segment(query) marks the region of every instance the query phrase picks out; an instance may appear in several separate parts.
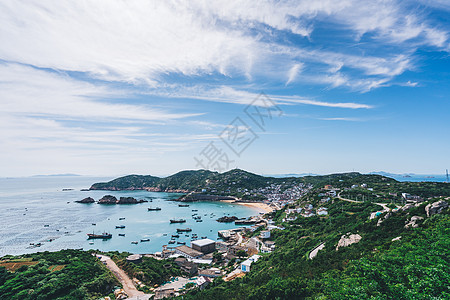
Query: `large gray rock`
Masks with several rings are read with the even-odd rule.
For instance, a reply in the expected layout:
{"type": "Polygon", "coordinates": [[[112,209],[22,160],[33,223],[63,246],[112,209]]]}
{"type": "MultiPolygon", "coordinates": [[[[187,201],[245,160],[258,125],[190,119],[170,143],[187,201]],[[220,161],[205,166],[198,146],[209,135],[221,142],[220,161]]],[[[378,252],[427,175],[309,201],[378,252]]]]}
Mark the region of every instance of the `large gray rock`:
{"type": "Polygon", "coordinates": [[[406,221],[405,229],[406,228],[410,228],[408,227],[416,228],[420,225],[417,224],[417,222],[422,220],[425,218],[418,216],[414,216],[412,217],[411,217],[410,221],[406,221]]]}
{"type": "Polygon", "coordinates": [[[337,252],[340,247],[346,247],[352,244],[357,243],[361,240],[362,237],[358,234],[345,234],[347,235],[342,235],[340,239],[336,248],[336,250],[337,252]]]}
{"type": "Polygon", "coordinates": [[[427,214],[428,217],[432,216],[432,215],[441,213],[444,209],[448,208],[449,204],[445,201],[443,200],[441,200],[436,202],[428,204],[425,208],[425,210],[427,214]]]}
{"type": "Polygon", "coordinates": [[[408,204],[404,205],[404,206],[400,208],[400,210],[405,211],[415,207],[414,204],[408,204]]]}

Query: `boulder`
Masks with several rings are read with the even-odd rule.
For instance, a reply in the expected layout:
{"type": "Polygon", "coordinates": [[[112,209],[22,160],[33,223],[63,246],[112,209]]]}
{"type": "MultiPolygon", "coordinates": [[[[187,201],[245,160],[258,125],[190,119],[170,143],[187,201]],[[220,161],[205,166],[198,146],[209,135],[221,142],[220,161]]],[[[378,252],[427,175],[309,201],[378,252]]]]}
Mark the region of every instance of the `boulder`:
{"type": "Polygon", "coordinates": [[[413,204],[408,204],[404,205],[404,206],[400,208],[400,210],[405,211],[409,210],[410,209],[415,207],[415,205],[413,204]]]}
{"type": "Polygon", "coordinates": [[[93,203],[96,201],[92,198],[90,197],[86,197],[88,198],[85,198],[81,200],[76,201],[74,202],[81,203],[93,203]]]}
{"type": "Polygon", "coordinates": [[[340,239],[336,248],[336,252],[339,248],[340,247],[346,247],[352,244],[357,243],[361,240],[362,237],[358,234],[352,234],[348,235],[342,235],[341,239],[340,239]]]}
{"type": "Polygon", "coordinates": [[[380,218],[377,223],[377,227],[381,226],[381,225],[383,221],[381,218],[380,218]]]}
{"type": "Polygon", "coordinates": [[[425,210],[427,214],[428,217],[432,216],[432,215],[441,213],[444,209],[448,208],[449,204],[445,201],[443,200],[441,200],[436,202],[428,204],[425,208],[425,210]]]}
{"type": "Polygon", "coordinates": [[[407,224],[403,227],[407,228],[411,227],[413,228],[417,228],[419,225],[418,226],[417,222],[424,219],[423,217],[418,216],[414,216],[412,217],[411,217],[410,221],[406,221],[405,223],[407,224]]]}

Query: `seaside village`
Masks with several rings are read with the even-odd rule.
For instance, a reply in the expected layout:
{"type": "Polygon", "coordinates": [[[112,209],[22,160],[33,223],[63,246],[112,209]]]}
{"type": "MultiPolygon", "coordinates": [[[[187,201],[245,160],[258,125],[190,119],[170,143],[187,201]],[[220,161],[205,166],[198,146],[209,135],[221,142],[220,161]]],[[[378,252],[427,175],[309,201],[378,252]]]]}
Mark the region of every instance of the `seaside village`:
{"type": "MultiPolygon", "coordinates": [[[[205,238],[192,241],[190,245],[182,245],[178,246],[164,245],[161,251],[156,253],[143,255],[137,254],[130,255],[127,259],[128,263],[141,264],[143,256],[152,257],[159,260],[172,259],[178,265],[185,275],[175,278],[171,278],[169,282],[151,287],[152,294],[146,296],[160,299],[181,295],[191,288],[203,289],[219,277],[228,282],[241,277],[252,271],[252,266],[262,255],[273,252],[277,245],[271,238],[271,231],[276,230],[285,230],[282,226],[278,225],[270,218],[270,214],[260,213],[259,215],[250,217],[246,219],[229,219],[224,222],[233,222],[237,225],[246,225],[232,229],[218,231],[218,235],[221,239],[217,241],[205,238]]],[[[248,191],[253,194],[263,194],[268,198],[264,203],[271,211],[285,209],[285,214],[282,222],[286,225],[300,217],[310,217],[315,215],[324,217],[328,215],[326,204],[337,197],[343,200],[348,200],[340,197],[341,190],[328,185],[307,195],[313,195],[319,204],[319,208],[314,208],[312,204],[305,202],[299,204],[298,200],[312,190],[312,186],[303,185],[286,188],[281,193],[280,186],[273,185],[263,189],[248,191]]],[[[338,247],[344,247],[359,241],[361,236],[344,236],[342,241],[340,241],[338,247]]],[[[424,201],[418,197],[407,194],[401,194],[402,198],[408,202],[405,206],[424,201]]],[[[124,289],[116,289],[115,294],[117,299],[127,299],[128,295],[124,289]]],[[[309,256],[311,260],[325,245],[321,245],[311,251],[309,256]]],[[[383,210],[373,212],[370,218],[374,218],[389,209],[383,204],[383,210]]],[[[371,189],[363,184],[343,189],[342,192],[357,188],[371,189]]],[[[137,287],[143,287],[143,283],[133,278],[133,284],[137,287]]],[[[132,299],[149,299],[144,297],[134,298],[132,299]]],[[[397,209],[402,209],[401,205],[397,209]]]]}
{"type": "MultiPolygon", "coordinates": [[[[261,214],[244,219],[231,218],[222,220],[220,222],[233,222],[237,225],[242,225],[242,227],[218,231],[219,240],[203,239],[193,240],[190,245],[181,245],[177,246],[163,245],[162,250],[153,254],[132,254],[127,258],[127,262],[135,264],[141,264],[143,256],[151,257],[159,260],[172,259],[185,274],[185,276],[173,278],[168,282],[151,288],[153,300],[182,295],[189,288],[197,287],[203,289],[220,276],[224,281],[231,281],[237,278],[245,276],[252,268],[252,264],[257,261],[263,254],[272,252],[276,247],[275,242],[271,240],[271,230],[284,230],[282,226],[277,226],[267,213],[259,213],[261,214]]],[[[262,202],[267,212],[283,209],[287,206],[295,205],[298,199],[305,195],[312,189],[312,185],[296,184],[292,185],[284,184],[278,185],[273,184],[264,188],[238,191],[253,196],[264,196],[267,200],[262,202]]],[[[303,208],[287,209],[284,221],[295,220],[299,214],[306,217],[314,215],[312,204],[303,208]]],[[[124,289],[116,289],[115,294],[117,299],[125,299],[129,297],[124,289]]],[[[134,278],[132,283],[137,287],[142,287],[143,283],[134,278]]],[[[317,214],[326,214],[326,208],[317,209],[317,214]]],[[[180,232],[190,229],[179,228],[180,232]]]]}

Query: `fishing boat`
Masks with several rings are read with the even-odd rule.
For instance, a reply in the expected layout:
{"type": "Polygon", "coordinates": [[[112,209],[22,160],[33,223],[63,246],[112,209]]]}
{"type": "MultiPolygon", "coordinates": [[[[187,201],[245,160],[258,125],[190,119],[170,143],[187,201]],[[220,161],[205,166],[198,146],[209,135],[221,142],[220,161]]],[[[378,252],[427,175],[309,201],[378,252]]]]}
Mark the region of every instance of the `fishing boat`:
{"type": "Polygon", "coordinates": [[[148,208],[148,211],[159,211],[162,209],[159,207],[155,207],[157,208],[148,208]]]}
{"type": "Polygon", "coordinates": [[[125,227],[125,225],[118,225],[114,227],[117,229],[124,229],[125,227]]]}
{"type": "Polygon", "coordinates": [[[207,236],[203,236],[200,238],[205,239],[207,238],[207,236]]]}
{"type": "Polygon", "coordinates": [[[123,217],[119,218],[119,220],[124,220],[125,218],[126,217],[123,217]]]}
{"type": "Polygon", "coordinates": [[[192,209],[192,212],[197,212],[199,210],[197,209],[192,209]]]}
{"type": "Polygon", "coordinates": [[[178,241],[177,244],[185,245],[187,243],[183,242],[178,241]]]}
{"type": "Polygon", "coordinates": [[[131,244],[138,244],[138,241],[132,241],[131,244]]]}
{"type": "Polygon", "coordinates": [[[190,228],[183,228],[185,229],[181,228],[177,228],[177,232],[190,232],[193,230],[190,228]]]}
{"type": "Polygon", "coordinates": [[[148,242],[151,240],[148,238],[144,238],[146,239],[142,239],[139,241],[144,242],[148,242]]]}
{"type": "Polygon", "coordinates": [[[180,237],[177,233],[176,235],[172,235],[173,238],[179,238],[180,237]]]}
{"type": "Polygon", "coordinates": [[[126,236],[124,235],[126,234],[122,233],[117,234],[120,236],[126,236]]]}
{"type": "Polygon", "coordinates": [[[112,238],[112,234],[104,232],[105,233],[100,234],[96,234],[92,233],[93,234],[87,234],[89,239],[108,239],[112,238]]]}
{"type": "Polygon", "coordinates": [[[167,243],[171,244],[175,244],[175,240],[171,240],[167,243]]]}
{"type": "Polygon", "coordinates": [[[189,204],[178,204],[179,207],[189,207],[189,204]]]}
{"type": "Polygon", "coordinates": [[[199,219],[197,219],[196,222],[203,222],[203,220],[199,219]]]}
{"type": "Polygon", "coordinates": [[[187,221],[184,219],[172,219],[171,218],[170,223],[184,223],[187,221]]]}

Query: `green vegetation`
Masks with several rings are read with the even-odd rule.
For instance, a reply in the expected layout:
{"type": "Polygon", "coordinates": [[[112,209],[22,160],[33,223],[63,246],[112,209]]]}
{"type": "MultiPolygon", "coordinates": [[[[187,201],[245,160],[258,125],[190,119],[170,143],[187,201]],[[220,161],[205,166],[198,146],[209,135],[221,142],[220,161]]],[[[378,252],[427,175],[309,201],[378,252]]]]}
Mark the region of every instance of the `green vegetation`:
{"type": "MultiPolygon", "coordinates": [[[[114,286],[120,285],[113,275],[93,256],[90,253],[77,250],[63,250],[56,252],[47,252],[24,255],[22,262],[34,263],[31,265],[24,264],[13,272],[7,271],[4,267],[0,267],[0,299],[85,299],[98,299],[99,297],[109,295],[114,286]]],[[[3,261],[7,260],[20,261],[15,257],[7,256],[2,258],[3,261]]]]}
{"type": "Polygon", "coordinates": [[[126,257],[131,254],[127,252],[120,253],[115,251],[106,253],[106,255],[110,256],[116,263],[123,270],[132,278],[136,278],[148,286],[158,285],[170,279],[170,277],[183,275],[183,273],[178,266],[175,264],[173,259],[167,260],[158,260],[151,257],[142,256],[142,262],[138,264],[127,262],[126,257]]]}
{"type": "MultiPolygon", "coordinates": [[[[382,214],[383,223],[377,227],[377,219],[369,220],[370,213],[381,207],[370,203],[352,203],[337,200],[327,204],[329,215],[325,217],[300,218],[289,223],[284,223],[285,230],[273,230],[272,235],[278,248],[272,253],[265,255],[256,263],[252,265],[252,271],[243,278],[228,282],[216,282],[209,288],[202,291],[195,290],[185,295],[183,299],[450,299],[450,266],[449,262],[450,236],[450,216],[448,208],[441,214],[426,218],[419,228],[404,228],[405,222],[415,215],[426,217],[424,209],[427,203],[405,212],[398,212],[385,219],[382,214]],[[341,236],[348,233],[357,233],[363,237],[359,242],[335,251],[341,236]],[[307,254],[323,241],[326,245],[313,260],[309,259],[307,254]],[[401,236],[401,240],[392,240],[401,236]]],[[[279,220],[282,215],[278,212],[273,215],[275,220],[279,220]]]]}

